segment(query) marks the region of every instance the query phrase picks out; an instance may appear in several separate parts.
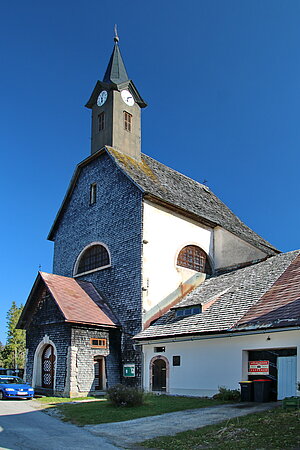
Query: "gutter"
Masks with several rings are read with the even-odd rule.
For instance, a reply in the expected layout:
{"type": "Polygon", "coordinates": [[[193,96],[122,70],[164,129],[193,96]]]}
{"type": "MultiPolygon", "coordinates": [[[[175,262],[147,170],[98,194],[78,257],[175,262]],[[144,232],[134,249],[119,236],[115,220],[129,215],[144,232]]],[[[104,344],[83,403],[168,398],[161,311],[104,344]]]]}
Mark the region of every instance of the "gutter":
{"type": "Polygon", "coordinates": [[[220,338],[237,337],[248,335],[264,334],[268,334],[287,331],[295,331],[300,330],[300,326],[295,327],[290,327],[274,329],[249,331],[241,332],[236,332],[226,333],[211,335],[200,336],[184,337],[177,337],[171,338],[171,337],[163,339],[158,338],[154,338],[143,341],[136,338],[137,344],[140,345],[148,345],[153,343],[157,344],[158,340],[161,343],[184,342],[204,340],[220,338]]]}

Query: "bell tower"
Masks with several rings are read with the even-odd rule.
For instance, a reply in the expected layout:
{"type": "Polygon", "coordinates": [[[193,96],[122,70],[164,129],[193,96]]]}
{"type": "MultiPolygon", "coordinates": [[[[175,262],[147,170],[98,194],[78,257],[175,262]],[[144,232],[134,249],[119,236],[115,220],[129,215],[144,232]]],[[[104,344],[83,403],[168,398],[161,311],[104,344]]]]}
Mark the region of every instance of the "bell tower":
{"type": "Polygon", "coordinates": [[[120,51],[118,43],[119,39],[115,27],[114,47],[103,80],[97,82],[90,98],[85,107],[92,109],[91,143],[91,153],[93,154],[106,145],[110,146],[123,153],[139,161],[141,158],[141,108],[148,106],[141,97],[132,80],[129,79],[120,51]]]}

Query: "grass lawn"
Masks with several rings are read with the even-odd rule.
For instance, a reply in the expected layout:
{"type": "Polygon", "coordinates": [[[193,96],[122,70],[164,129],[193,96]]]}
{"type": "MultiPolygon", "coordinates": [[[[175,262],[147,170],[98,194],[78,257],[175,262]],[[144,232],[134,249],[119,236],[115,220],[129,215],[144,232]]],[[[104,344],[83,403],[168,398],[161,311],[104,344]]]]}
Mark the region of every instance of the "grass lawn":
{"type": "MultiPolygon", "coordinates": [[[[58,404],[65,401],[73,401],[76,399],[64,399],[52,397],[49,403],[57,409],[63,420],[69,421],[77,425],[97,424],[124,421],[149,416],[182,410],[213,406],[220,404],[224,404],[224,402],[207,398],[183,397],[175,397],[163,395],[157,395],[147,394],[145,397],[145,404],[138,407],[118,407],[112,406],[105,398],[101,401],[93,401],[75,404],[58,404]]],[[[44,398],[42,402],[47,403],[44,398]]]]}
{"type": "Polygon", "coordinates": [[[262,413],[258,413],[234,419],[215,425],[208,426],[197,430],[179,433],[175,436],[163,437],[149,440],[139,444],[147,448],[152,448],[168,450],[220,449],[229,450],[241,449],[248,450],[252,449],[277,450],[297,449],[300,448],[300,410],[287,411],[279,407],[262,413]]]}

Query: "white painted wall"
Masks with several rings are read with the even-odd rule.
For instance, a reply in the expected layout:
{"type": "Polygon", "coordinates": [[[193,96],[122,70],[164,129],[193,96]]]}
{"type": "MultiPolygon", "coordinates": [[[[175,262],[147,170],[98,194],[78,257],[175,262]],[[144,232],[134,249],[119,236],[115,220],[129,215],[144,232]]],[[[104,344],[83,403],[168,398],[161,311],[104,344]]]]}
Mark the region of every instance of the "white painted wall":
{"type": "Polygon", "coordinates": [[[143,293],[143,305],[144,311],[148,311],[166,297],[178,288],[180,284],[193,276],[196,272],[188,269],[182,268],[176,266],[177,257],[180,250],[187,245],[196,245],[200,247],[213,259],[213,230],[202,225],[190,219],[185,218],[160,206],[151,203],[145,199],[144,203],[143,224],[143,240],[149,242],[143,245],[143,288],[146,289],[143,293]]]}
{"type": "Polygon", "coordinates": [[[289,331],[238,336],[232,337],[223,337],[189,341],[157,341],[143,345],[144,359],[144,389],[149,391],[150,381],[150,362],[153,357],[160,355],[154,352],[154,347],[165,346],[165,352],[161,354],[169,360],[169,393],[175,395],[211,396],[218,392],[218,386],[224,386],[230,389],[239,389],[239,381],[248,379],[247,369],[248,357],[247,350],[297,347],[297,379],[300,383],[300,330],[289,331]],[[172,366],[172,360],[175,355],[181,357],[181,366],[172,366]],[[266,340],[269,335],[271,340],[266,340]]]}
{"type": "Polygon", "coordinates": [[[215,261],[215,267],[217,269],[226,267],[263,258],[267,256],[267,254],[258,249],[226,230],[219,226],[214,228],[214,249],[215,253],[214,257],[215,261]]]}

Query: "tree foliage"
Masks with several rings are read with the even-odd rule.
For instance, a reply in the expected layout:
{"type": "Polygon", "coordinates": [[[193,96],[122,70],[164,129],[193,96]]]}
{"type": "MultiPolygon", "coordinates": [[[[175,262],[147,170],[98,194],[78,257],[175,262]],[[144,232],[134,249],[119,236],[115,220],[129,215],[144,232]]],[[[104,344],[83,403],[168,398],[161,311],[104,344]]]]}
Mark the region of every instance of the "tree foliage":
{"type": "Polygon", "coordinates": [[[0,344],[0,366],[7,368],[24,368],[25,358],[25,350],[26,346],[25,339],[25,330],[15,329],[20,316],[23,309],[23,306],[18,307],[16,303],[13,300],[12,305],[7,314],[7,340],[6,345],[2,346],[0,344]]]}

